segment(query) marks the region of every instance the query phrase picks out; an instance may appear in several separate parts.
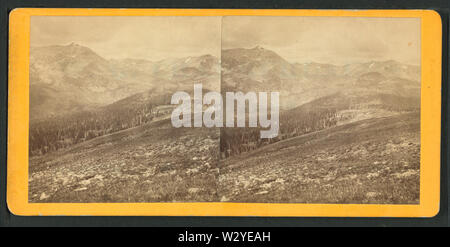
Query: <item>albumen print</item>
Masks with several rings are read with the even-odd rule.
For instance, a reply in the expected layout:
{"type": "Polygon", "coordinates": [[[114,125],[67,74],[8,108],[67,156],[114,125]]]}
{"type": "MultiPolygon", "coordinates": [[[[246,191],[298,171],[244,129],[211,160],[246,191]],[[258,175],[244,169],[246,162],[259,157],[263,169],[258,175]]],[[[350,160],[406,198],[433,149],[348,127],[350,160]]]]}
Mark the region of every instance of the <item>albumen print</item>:
{"type": "Polygon", "coordinates": [[[263,16],[122,16],[32,16],[30,27],[30,104],[28,201],[32,203],[103,202],[221,202],[363,204],[420,204],[420,175],[421,27],[419,18],[263,16]]]}

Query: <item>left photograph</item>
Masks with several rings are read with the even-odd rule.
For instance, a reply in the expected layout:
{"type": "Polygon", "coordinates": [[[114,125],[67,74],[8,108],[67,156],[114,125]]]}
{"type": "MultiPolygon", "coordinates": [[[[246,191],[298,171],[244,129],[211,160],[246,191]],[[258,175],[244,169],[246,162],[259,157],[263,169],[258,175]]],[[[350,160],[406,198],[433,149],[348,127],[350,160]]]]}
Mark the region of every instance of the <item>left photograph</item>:
{"type": "Polygon", "coordinates": [[[221,17],[130,17],[32,16],[30,27],[30,93],[29,162],[28,199],[30,203],[62,202],[201,202],[220,201],[217,191],[220,132],[218,128],[173,128],[171,122],[171,114],[177,105],[171,104],[171,96],[179,90],[193,96],[195,84],[201,83],[203,92],[220,91],[221,17]]]}

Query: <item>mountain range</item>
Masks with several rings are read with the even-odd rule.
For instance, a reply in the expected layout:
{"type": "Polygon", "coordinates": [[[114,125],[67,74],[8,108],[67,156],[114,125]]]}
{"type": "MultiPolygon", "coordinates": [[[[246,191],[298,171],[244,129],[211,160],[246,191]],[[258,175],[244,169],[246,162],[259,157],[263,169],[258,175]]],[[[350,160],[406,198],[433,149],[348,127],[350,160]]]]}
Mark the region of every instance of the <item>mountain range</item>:
{"type": "Polygon", "coordinates": [[[222,82],[221,86],[223,91],[280,91],[281,108],[287,109],[295,107],[321,97],[339,92],[347,92],[358,91],[394,94],[405,97],[420,97],[420,67],[400,63],[393,60],[381,61],[376,61],[339,66],[330,64],[310,63],[290,63],[276,53],[259,46],[249,49],[240,48],[222,51],[222,82]]]}
{"type": "Polygon", "coordinates": [[[150,91],[154,94],[163,94],[171,91],[191,88],[194,82],[202,82],[205,88],[212,90],[219,90],[220,78],[219,59],[210,55],[169,59],[154,62],[141,59],[105,59],[87,47],[73,43],[65,46],[58,45],[43,47],[32,47],[30,53],[30,119],[43,119],[50,117],[78,111],[91,110],[107,105],[139,93],[150,91]]]}
{"type": "Polygon", "coordinates": [[[352,64],[342,66],[316,63],[290,63],[273,51],[258,46],[251,49],[240,48],[223,50],[220,59],[211,55],[206,55],[151,61],[143,59],[105,59],[89,48],[73,43],[65,46],[32,47],[30,54],[30,119],[43,119],[75,112],[96,110],[109,105],[121,107],[117,102],[126,102],[131,105],[142,104],[160,96],[169,96],[176,91],[191,91],[194,83],[202,83],[205,89],[217,91],[280,91],[281,109],[291,109],[320,98],[338,93],[349,95],[368,95],[387,94],[402,97],[420,99],[420,67],[401,63],[391,60],[352,64]]]}

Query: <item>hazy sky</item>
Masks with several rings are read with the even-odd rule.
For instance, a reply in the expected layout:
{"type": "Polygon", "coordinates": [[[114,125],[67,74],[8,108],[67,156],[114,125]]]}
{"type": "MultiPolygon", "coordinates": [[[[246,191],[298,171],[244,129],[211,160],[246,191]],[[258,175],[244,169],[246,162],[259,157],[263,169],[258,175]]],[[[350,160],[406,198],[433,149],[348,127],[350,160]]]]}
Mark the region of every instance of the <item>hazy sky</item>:
{"type": "Polygon", "coordinates": [[[317,62],[339,64],[344,64],[358,62],[364,62],[372,60],[385,60],[392,59],[411,64],[420,64],[420,18],[370,18],[348,17],[243,17],[229,16],[223,18],[222,43],[222,48],[231,48],[240,47],[249,48],[259,45],[273,50],[286,59],[292,62],[317,62]]]}
{"type": "Polygon", "coordinates": [[[182,57],[196,55],[210,54],[220,57],[221,31],[221,17],[98,17],[94,16],[90,17],[42,16],[33,16],[31,20],[31,35],[30,40],[31,46],[64,45],[74,42],[89,47],[105,58],[142,58],[154,61],[172,57],[182,57]]]}
{"type": "Polygon", "coordinates": [[[394,59],[401,62],[420,65],[420,18],[371,18],[349,17],[260,17],[242,16],[214,17],[98,17],[34,16],[31,20],[31,46],[64,45],[73,42],[87,46],[106,58],[143,58],[155,61],[167,58],[210,54],[220,57],[220,48],[233,48],[238,47],[251,48],[257,45],[273,50],[290,62],[316,62],[338,64],[394,59]]]}

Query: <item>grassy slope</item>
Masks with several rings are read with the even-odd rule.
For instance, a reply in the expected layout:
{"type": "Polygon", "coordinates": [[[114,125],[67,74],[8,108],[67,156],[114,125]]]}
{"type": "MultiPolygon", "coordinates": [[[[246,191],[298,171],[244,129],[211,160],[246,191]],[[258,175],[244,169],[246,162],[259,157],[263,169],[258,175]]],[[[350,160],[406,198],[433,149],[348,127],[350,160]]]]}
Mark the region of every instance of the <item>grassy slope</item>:
{"type": "Polygon", "coordinates": [[[196,128],[184,128],[176,129],[172,128],[168,119],[160,122],[150,124],[97,138],[78,144],[67,150],[63,150],[40,157],[34,157],[30,161],[29,201],[34,202],[147,202],[170,201],[217,201],[216,184],[218,172],[217,165],[219,134],[218,129],[196,128]]]}
{"type": "Polygon", "coordinates": [[[219,134],[218,129],[198,128],[185,128],[175,129],[165,120],[101,137],[76,145],[71,148],[31,159],[30,166],[29,198],[31,202],[147,202],[198,201],[282,202],[319,203],[395,203],[410,204],[419,202],[419,113],[409,113],[390,117],[364,120],[289,139],[218,162],[219,134]]]}
{"type": "Polygon", "coordinates": [[[409,113],[390,117],[364,120],[293,138],[270,145],[257,150],[224,160],[221,164],[218,186],[222,201],[254,202],[286,202],[309,203],[378,203],[411,204],[419,203],[419,156],[420,152],[419,137],[419,113],[409,113]]]}

